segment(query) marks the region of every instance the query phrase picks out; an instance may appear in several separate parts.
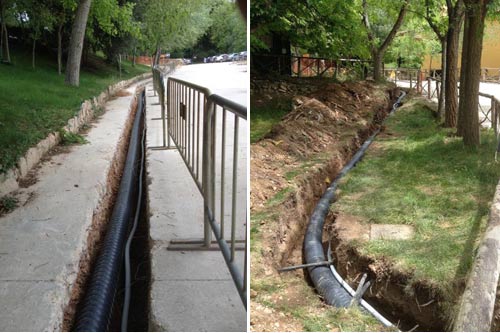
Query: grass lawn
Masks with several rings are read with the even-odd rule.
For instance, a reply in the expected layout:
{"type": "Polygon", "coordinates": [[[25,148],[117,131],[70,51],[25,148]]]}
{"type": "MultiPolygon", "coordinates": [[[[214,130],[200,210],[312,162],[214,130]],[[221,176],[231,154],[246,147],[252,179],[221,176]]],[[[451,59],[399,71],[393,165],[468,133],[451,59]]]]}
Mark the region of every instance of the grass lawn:
{"type": "Polygon", "coordinates": [[[252,144],[262,139],[267,134],[269,133],[273,125],[279,122],[287,113],[291,111],[290,100],[287,100],[276,98],[264,104],[260,103],[251,103],[250,126],[250,140],[252,144]]]}
{"type": "Polygon", "coordinates": [[[122,69],[122,75],[120,79],[118,70],[112,66],[105,65],[101,59],[94,59],[91,66],[84,67],[80,74],[80,87],[69,87],[64,84],[64,75],[58,75],[55,59],[49,59],[41,55],[37,59],[37,68],[32,70],[30,54],[12,52],[12,60],[15,65],[6,65],[0,64],[0,124],[0,173],[4,172],[14,166],[18,159],[32,146],[52,132],[57,131],[65,125],[67,121],[77,113],[83,101],[99,94],[110,84],[139,75],[149,70],[147,66],[137,65],[134,69],[129,62],[124,62],[122,69]]]}
{"type": "Polygon", "coordinates": [[[376,240],[363,242],[357,241],[355,245],[362,253],[377,258],[385,257],[402,271],[411,273],[415,280],[425,281],[440,290],[452,300],[456,295],[456,282],[464,279],[471,265],[477,244],[486,226],[489,209],[500,174],[500,165],[494,162],[495,140],[493,132],[484,130],[481,134],[482,144],[478,150],[465,149],[460,138],[450,136],[451,131],[438,125],[429,111],[419,104],[410,101],[388,120],[386,132],[377,138],[375,147],[371,147],[361,163],[357,165],[342,182],[338,201],[330,209],[359,217],[363,223],[384,224],[404,224],[414,226],[415,236],[409,240],[376,240]]]}

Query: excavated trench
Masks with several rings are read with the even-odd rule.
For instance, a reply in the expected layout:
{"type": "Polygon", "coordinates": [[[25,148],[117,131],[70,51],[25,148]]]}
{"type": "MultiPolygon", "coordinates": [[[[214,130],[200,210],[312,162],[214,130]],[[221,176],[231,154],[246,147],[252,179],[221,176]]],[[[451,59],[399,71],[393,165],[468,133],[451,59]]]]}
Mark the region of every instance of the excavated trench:
{"type": "Polygon", "coordinates": [[[440,317],[443,312],[440,300],[444,298],[435,289],[422,283],[412,283],[410,275],[394,270],[386,261],[376,261],[371,258],[362,255],[352,246],[343,242],[334,228],[336,216],[332,213],[327,216],[325,223],[327,238],[331,240],[331,244],[336,244],[332,250],[334,265],[343,278],[352,286],[356,286],[361,276],[366,273],[372,285],[363,297],[383,315],[403,331],[411,330],[417,326],[417,331],[446,331],[448,319],[440,317]]]}
{"type": "MultiPolygon", "coordinates": [[[[97,276],[99,268],[95,267],[109,246],[108,237],[113,228],[111,219],[115,214],[115,206],[122,196],[120,195],[123,190],[122,178],[127,167],[131,162],[129,151],[134,138],[133,133],[136,120],[141,139],[144,134],[144,116],[138,121],[139,111],[138,100],[140,93],[136,93],[129,110],[130,115],[118,144],[107,178],[106,190],[93,217],[92,225],[87,238],[87,247],[81,256],[76,281],[71,290],[70,303],[65,307],[62,331],[82,330],[81,318],[87,316],[93,321],[93,312],[89,316],[88,305],[96,302],[90,294],[92,285],[103,276],[97,276]]],[[[133,163],[134,173],[133,179],[135,183],[130,188],[130,213],[126,219],[125,241],[129,236],[137,209],[139,209],[137,226],[130,247],[131,295],[127,331],[147,331],[149,327],[149,300],[151,275],[149,221],[147,213],[147,182],[145,169],[142,175],[143,188],[141,192],[140,207],[137,207],[139,175],[137,170],[142,158],[139,151],[133,163]]],[[[120,252],[116,285],[109,300],[111,305],[106,327],[106,331],[120,331],[125,289],[124,290],[125,278],[123,252],[120,252]]]]}
{"type": "MultiPolygon", "coordinates": [[[[418,331],[443,331],[446,327],[447,320],[439,315],[443,312],[440,303],[441,296],[434,290],[426,285],[410,282],[411,277],[395,270],[384,262],[374,262],[371,258],[363,257],[353,248],[346,246],[335,231],[335,216],[330,212],[326,218],[323,236],[323,246],[326,253],[330,240],[333,245],[333,259],[339,272],[349,284],[355,288],[360,277],[366,272],[373,283],[364,298],[389,320],[403,330],[415,329],[416,325],[418,331]]],[[[290,196],[283,204],[285,211],[291,212],[288,217],[281,218],[280,221],[288,220],[286,228],[286,242],[274,256],[278,259],[276,268],[296,264],[300,260],[305,264],[305,257],[303,251],[303,241],[309,218],[328,185],[325,179],[334,179],[342,168],[352,157],[364,142],[380,126],[392,108],[394,102],[399,94],[398,89],[393,89],[390,93],[390,101],[386,107],[375,112],[372,122],[365,128],[358,131],[356,136],[339,153],[333,156],[310,176],[299,181],[294,195],[290,196]]],[[[302,272],[308,284],[313,285],[305,268],[302,272]]]]}

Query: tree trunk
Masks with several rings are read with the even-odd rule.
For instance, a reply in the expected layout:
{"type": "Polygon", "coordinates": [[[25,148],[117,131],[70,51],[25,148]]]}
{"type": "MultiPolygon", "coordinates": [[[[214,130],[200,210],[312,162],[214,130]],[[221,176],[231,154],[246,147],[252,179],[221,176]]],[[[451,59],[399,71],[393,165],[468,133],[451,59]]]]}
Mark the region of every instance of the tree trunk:
{"type": "Polygon", "coordinates": [[[80,0],[76,13],[72,29],[70,41],[66,71],[66,76],[65,80],[66,84],[74,86],[79,86],[79,79],[81,58],[82,56],[83,44],[88,16],[91,3],[91,0],[80,0]]]}
{"type": "Polygon", "coordinates": [[[119,74],[120,79],[122,75],[122,61],[121,54],[118,54],[118,60],[119,74]]]}
{"type": "Polygon", "coordinates": [[[58,48],[57,52],[58,70],[58,74],[61,75],[62,71],[62,34],[63,24],[60,24],[58,30],[58,48]]]}
{"type": "Polygon", "coordinates": [[[133,56],[132,66],[135,67],[136,65],[136,47],[134,47],[133,56]]]}
{"type": "Polygon", "coordinates": [[[465,92],[463,88],[464,81],[466,76],[465,71],[467,67],[467,51],[469,42],[465,32],[468,31],[469,21],[466,19],[464,19],[464,32],[462,46],[461,62],[460,75],[459,103],[458,111],[457,132],[457,136],[463,136],[464,132],[464,128],[465,120],[464,121],[465,113],[465,108],[464,100],[465,92]]]}
{"type": "Polygon", "coordinates": [[[32,50],[32,68],[35,69],[35,53],[36,43],[36,39],[33,39],[32,50]]]}
{"type": "Polygon", "coordinates": [[[482,45],[484,29],[484,22],[488,0],[478,0],[474,1],[467,1],[466,18],[468,22],[467,29],[464,33],[464,44],[468,47],[463,49],[466,53],[466,66],[464,69],[464,74],[463,83],[461,83],[461,90],[463,90],[463,97],[460,101],[463,105],[464,110],[463,119],[463,139],[464,145],[471,147],[478,147],[480,143],[479,120],[478,110],[479,96],[479,86],[480,82],[482,45]]]}
{"type": "Polygon", "coordinates": [[[446,79],[447,63],[446,59],[447,47],[447,41],[445,37],[441,41],[442,48],[441,63],[441,86],[438,103],[438,117],[441,121],[442,120],[445,112],[445,95],[446,79]]]}
{"type": "Polygon", "coordinates": [[[378,48],[375,44],[375,37],[372,32],[367,9],[367,1],[363,0],[362,4],[363,8],[363,23],[367,32],[368,39],[372,52],[374,67],[374,81],[381,81],[383,78],[383,66],[382,62],[384,57],[385,52],[392,42],[396,34],[403,23],[407,10],[409,0],[405,0],[402,5],[399,12],[397,19],[392,28],[380,46],[378,48]]]}
{"type": "Polygon", "coordinates": [[[161,48],[158,46],[155,54],[153,66],[157,66],[159,63],[161,55],[161,48]]]}
{"type": "Polygon", "coordinates": [[[9,46],[8,41],[8,34],[7,27],[5,21],[5,10],[4,5],[0,3],[1,8],[0,9],[0,13],[1,17],[0,18],[2,22],[1,24],[1,28],[2,50],[2,62],[7,63],[11,63],[9,46]]]}
{"type": "Polygon", "coordinates": [[[383,77],[384,77],[382,67],[383,57],[384,56],[379,53],[373,53],[372,55],[374,70],[374,79],[377,83],[378,82],[382,81],[383,77]]]}
{"type": "Polygon", "coordinates": [[[446,57],[447,67],[446,72],[445,99],[445,127],[453,128],[457,126],[457,106],[458,102],[457,81],[458,56],[459,54],[459,38],[463,17],[462,3],[457,3],[456,7],[452,10],[448,25],[447,37],[447,50],[446,57]]]}

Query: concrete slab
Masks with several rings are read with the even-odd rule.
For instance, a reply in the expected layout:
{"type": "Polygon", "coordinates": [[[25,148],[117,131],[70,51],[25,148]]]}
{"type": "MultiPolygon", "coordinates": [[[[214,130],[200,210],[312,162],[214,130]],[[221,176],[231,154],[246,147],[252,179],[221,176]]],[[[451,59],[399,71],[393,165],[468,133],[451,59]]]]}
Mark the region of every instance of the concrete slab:
{"type": "MultiPolygon", "coordinates": [[[[168,251],[167,246],[172,239],[196,238],[201,239],[203,235],[203,199],[178,150],[149,150],[147,155],[148,187],[150,218],[150,233],[153,244],[151,256],[152,262],[151,306],[150,329],[155,330],[182,331],[246,331],[246,312],[235,287],[222,255],[219,251],[168,251]]],[[[246,101],[246,92],[243,88],[218,91],[213,86],[221,86],[220,81],[226,82],[227,77],[220,72],[225,66],[196,65],[182,67],[173,76],[199,84],[239,102],[246,101]],[[213,75],[216,66],[218,75],[213,75]]],[[[246,204],[246,189],[247,133],[246,128],[239,133],[240,141],[238,171],[238,207],[244,207],[237,212],[237,237],[244,240],[246,229],[246,204]]],[[[147,110],[147,147],[156,147],[162,145],[162,120],[152,120],[161,116],[157,97],[153,97],[148,85],[147,110]]],[[[229,195],[232,189],[227,182],[225,186],[226,204],[224,210],[224,215],[227,222],[225,230],[229,232],[229,222],[231,218],[229,195]]],[[[243,250],[236,253],[236,263],[243,271],[244,257],[243,250]]],[[[226,150],[232,155],[232,140],[227,140],[226,150]]],[[[226,179],[230,178],[229,171],[233,165],[226,163],[226,179]]],[[[220,217],[220,200],[216,204],[216,216],[220,217]]],[[[216,195],[220,193],[220,180],[216,185],[216,195]]],[[[217,174],[220,178],[220,165],[217,164],[217,174]]],[[[232,132],[228,131],[227,138],[232,138],[232,132]]],[[[222,125],[219,120],[217,133],[222,125]]]]}
{"type": "Polygon", "coordinates": [[[412,226],[405,225],[385,224],[372,224],[370,227],[370,239],[373,240],[383,239],[386,240],[400,240],[411,239],[414,234],[414,230],[412,226]]]}
{"type": "Polygon", "coordinates": [[[80,257],[86,247],[87,235],[94,212],[99,205],[100,198],[105,193],[108,171],[127,120],[130,103],[136,84],[126,89],[132,95],[120,97],[108,102],[105,107],[106,111],[86,136],[88,144],[72,147],[69,153],[52,156],[51,160],[42,164],[38,174],[39,181],[24,191],[33,193],[33,198],[22,207],[0,219],[0,331],[52,331],[61,329],[64,309],[70,299],[70,292],[76,277],[80,257]]]}
{"type": "Polygon", "coordinates": [[[171,280],[167,281],[154,281],[156,287],[152,291],[152,301],[154,304],[158,300],[170,300],[164,303],[163,316],[168,316],[171,318],[161,317],[153,317],[155,323],[160,323],[160,325],[152,328],[156,331],[171,331],[178,332],[182,331],[197,332],[226,332],[245,331],[247,328],[241,325],[246,322],[246,313],[241,310],[241,301],[238,296],[227,292],[233,286],[232,281],[224,280],[190,280],[188,281],[171,280]]]}

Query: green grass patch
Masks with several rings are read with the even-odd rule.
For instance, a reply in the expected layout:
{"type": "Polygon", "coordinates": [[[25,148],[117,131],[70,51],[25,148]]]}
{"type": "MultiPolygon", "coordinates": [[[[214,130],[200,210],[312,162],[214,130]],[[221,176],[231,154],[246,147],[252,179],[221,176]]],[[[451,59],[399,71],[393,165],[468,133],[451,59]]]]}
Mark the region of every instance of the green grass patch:
{"type": "Polygon", "coordinates": [[[68,132],[64,130],[60,130],[59,132],[61,137],[61,144],[63,145],[67,145],[84,144],[88,143],[88,140],[87,140],[81,135],[77,133],[68,132]]]}
{"type": "Polygon", "coordinates": [[[292,188],[290,187],[285,187],[278,192],[270,199],[266,202],[266,205],[269,206],[274,206],[282,203],[286,198],[288,194],[292,192],[292,188]]]}
{"type": "Polygon", "coordinates": [[[31,59],[28,53],[12,52],[13,65],[0,65],[0,95],[0,173],[4,172],[14,166],[20,156],[25,153],[27,149],[46,137],[49,133],[57,131],[66,124],[68,119],[76,115],[83,101],[99,94],[110,84],[139,75],[149,70],[146,66],[138,65],[133,68],[129,62],[123,62],[121,78],[116,67],[106,64],[100,59],[94,59],[91,64],[83,68],[80,74],[80,87],[70,87],[64,84],[64,75],[57,75],[57,63],[53,59],[42,56],[37,57],[37,69],[31,69],[31,59]]]}
{"type": "Polygon", "coordinates": [[[3,197],[0,200],[0,215],[6,213],[8,213],[14,210],[18,205],[18,199],[14,197],[8,195],[3,197]]]}
{"type": "Polygon", "coordinates": [[[403,271],[412,272],[414,280],[422,280],[438,288],[451,298],[456,296],[453,290],[456,281],[464,279],[470,267],[478,241],[485,227],[492,198],[500,176],[500,165],[494,162],[495,138],[492,131],[482,131],[482,145],[476,150],[465,149],[460,138],[450,137],[450,131],[440,127],[428,110],[420,105],[409,103],[387,121],[387,131],[395,135],[376,138],[378,148],[369,150],[362,162],[357,165],[341,183],[339,200],[332,205],[332,209],[362,218],[366,221],[377,224],[404,224],[414,226],[415,234],[411,240],[376,240],[355,244],[362,253],[378,258],[387,258],[403,271]]]}
{"type": "Polygon", "coordinates": [[[250,137],[251,143],[257,142],[270,132],[274,124],[278,123],[287,113],[291,111],[291,104],[290,100],[277,98],[263,104],[252,103],[251,107],[250,124],[250,137]]]}

